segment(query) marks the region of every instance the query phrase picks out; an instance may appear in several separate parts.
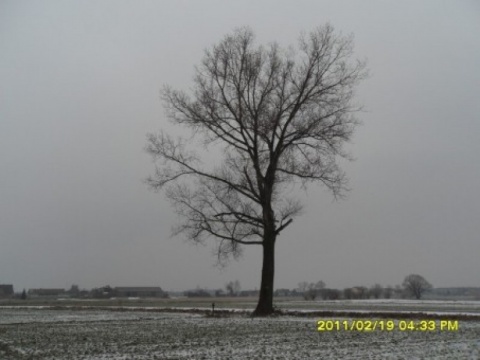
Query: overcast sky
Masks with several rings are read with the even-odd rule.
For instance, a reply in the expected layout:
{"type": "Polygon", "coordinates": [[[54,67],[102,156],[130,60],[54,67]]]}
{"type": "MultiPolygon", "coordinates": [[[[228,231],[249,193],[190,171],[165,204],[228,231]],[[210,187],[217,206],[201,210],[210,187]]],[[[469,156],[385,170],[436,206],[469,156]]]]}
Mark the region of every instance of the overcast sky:
{"type": "Polygon", "coordinates": [[[256,32],[258,44],[275,41],[285,46],[295,44],[301,31],[309,31],[328,21],[340,32],[355,35],[355,57],[368,60],[371,77],[359,86],[356,100],[366,107],[359,117],[363,123],[347,148],[357,160],[343,165],[350,179],[351,191],[346,199],[337,202],[320,186],[313,186],[300,195],[306,210],[277,240],[275,287],[295,288],[298,282],[323,280],[328,287],[341,288],[358,285],[397,285],[410,273],[421,274],[436,287],[480,285],[480,4],[476,1],[64,1],[0,1],[0,283],[13,284],[16,291],[36,287],[67,287],[77,283],[82,289],[103,286],[159,286],[170,291],[199,287],[220,288],[228,281],[238,279],[243,289],[260,287],[261,247],[246,248],[244,257],[221,271],[214,266],[213,247],[198,247],[169,236],[177,217],[162,193],[152,193],[142,181],[153,172],[153,163],[145,152],[146,134],[163,129],[178,132],[166,119],[158,93],[165,83],[186,91],[191,87],[194,66],[200,62],[204,51],[239,26],[248,25],[256,32]]]}

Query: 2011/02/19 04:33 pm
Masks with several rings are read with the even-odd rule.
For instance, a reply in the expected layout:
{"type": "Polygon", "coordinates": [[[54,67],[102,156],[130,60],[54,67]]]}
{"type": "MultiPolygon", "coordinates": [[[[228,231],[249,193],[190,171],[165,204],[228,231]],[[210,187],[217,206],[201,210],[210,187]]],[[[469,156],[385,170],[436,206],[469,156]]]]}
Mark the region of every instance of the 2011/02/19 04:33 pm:
{"type": "Polygon", "coordinates": [[[334,331],[355,331],[362,332],[385,331],[459,331],[459,324],[458,320],[408,320],[317,320],[317,332],[334,331]]]}

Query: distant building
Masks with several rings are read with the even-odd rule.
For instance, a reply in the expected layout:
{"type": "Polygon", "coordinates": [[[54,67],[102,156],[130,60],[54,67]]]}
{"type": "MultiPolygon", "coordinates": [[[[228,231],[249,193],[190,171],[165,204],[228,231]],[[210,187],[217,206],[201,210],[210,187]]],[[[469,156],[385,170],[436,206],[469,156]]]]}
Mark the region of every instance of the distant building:
{"type": "Polygon", "coordinates": [[[0,298],[9,298],[13,297],[14,293],[13,285],[0,285],[0,298]]]}
{"type": "Polygon", "coordinates": [[[194,290],[188,290],[184,292],[184,295],[190,298],[193,297],[203,297],[203,298],[212,296],[210,292],[207,290],[198,288],[194,290]]]}
{"type": "Polygon", "coordinates": [[[114,295],[120,297],[167,297],[167,294],[159,287],[115,287],[113,290],[114,295]]]}
{"type": "Polygon", "coordinates": [[[259,291],[257,290],[243,290],[242,292],[241,290],[238,296],[243,297],[255,297],[259,296],[259,291]]]}
{"type": "Polygon", "coordinates": [[[99,288],[95,288],[90,291],[90,296],[94,298],[111,298],[115,296],[114,291],[114,290],[111,286],[107,285],[99,288]]]}
{"type": "Polygon", "coordinates": [[[430,299],[447,299],[470,300],[480,300],[480,288],[476,287],[452,287],[450,288],[436,288],[432,289],[427,293],[426,297],[430,299]]]}
{"type": "Polygon", "coordinates": [[[31,297],[63,297],[67,295],[65,289],[45,288],[41,288],[37,289],[29,289],[27,294],[31,297]]]}
{"type": "Polygon", "coordinates": [[[292,294],[291,290],[287,289],[276,289],[274,292],[274,296],[279,297],[284,297],[293,296],[290,294],[292,294]]]}

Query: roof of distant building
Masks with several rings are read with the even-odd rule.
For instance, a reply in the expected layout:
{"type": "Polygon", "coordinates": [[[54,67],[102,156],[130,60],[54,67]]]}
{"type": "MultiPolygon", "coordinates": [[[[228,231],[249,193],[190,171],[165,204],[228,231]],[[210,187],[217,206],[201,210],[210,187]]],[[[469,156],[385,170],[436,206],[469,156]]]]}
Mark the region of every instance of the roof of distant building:
{"type": "Polygon", "coordinates": [[[158,287],[115,287],[114,290],[119,291],[163,291],[160,287],[156,286],[158,287]]]}

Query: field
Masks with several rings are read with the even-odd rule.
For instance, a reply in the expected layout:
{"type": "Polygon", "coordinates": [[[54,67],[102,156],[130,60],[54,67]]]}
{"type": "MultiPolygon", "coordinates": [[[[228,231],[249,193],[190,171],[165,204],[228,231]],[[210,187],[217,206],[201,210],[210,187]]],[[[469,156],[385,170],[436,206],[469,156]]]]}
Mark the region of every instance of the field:
{"type": "Polygon", "coordinates": [[[311,302],[291,301],[279,302],[285,315],[269,318],[251,318],[245,309],[250,309],[254,301],[215,300],[220,311],[213,318],[208,309],[212,299],[190,301],[179,299],[168,303],[155,301],[131,300],[130,306],[119,305],[118,301],[91,303],[56,302],[56,307],[27,301],[28,306],[18,306],[18,303],[0,304],[0,359],[228,359],[454,359],[480,359],[480,302],[362,301],[311,302]],[[340,324],[352,325],[356,321],[395,319],[396,328],[391,331],[377,329],[373,331],[317,331],[317,320],[321,319],[338,320],[340,324]],[[438,325],[434,331],[399,330],[398,321],[415,321],[428,317],[438,325]],[[451,324],[458,323],[458,330],[439,330],[440,319],[452,319],[451,324]],[[317,311],[313,316],[309,309],[317,311]],[[321,310],[330,316],[322,316],[321,310]]]}

